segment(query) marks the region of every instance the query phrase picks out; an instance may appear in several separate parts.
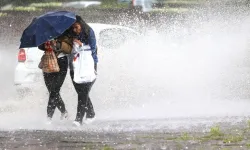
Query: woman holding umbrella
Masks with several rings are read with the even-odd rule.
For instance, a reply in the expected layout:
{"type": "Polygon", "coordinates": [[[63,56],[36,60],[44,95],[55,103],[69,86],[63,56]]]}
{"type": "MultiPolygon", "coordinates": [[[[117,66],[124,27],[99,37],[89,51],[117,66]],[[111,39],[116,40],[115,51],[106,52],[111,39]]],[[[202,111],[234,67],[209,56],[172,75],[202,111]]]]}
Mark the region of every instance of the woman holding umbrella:
{"type": "MultiPolygon", "coordinates": [[[[83,83],[80,84],[75,82],[73,78],[74,78],[74,73],[73,66],[72,61],[73,63],[74,51],[70,56],[69,58],[70,74],[73,84],[78,95],[78,101],[77,112],[75,120],[73,123],[74,125],[79,126],[82,124],[84,116],[86,112],[86,119],[85,123],[91,122],[95,116],[95,114],[93,106],[91,100],[89,96],[89,93],[93,84],[94,84],[95,80],[91,82],[83,83]]],[[[76,38],[72,41],[76,44],[81,47],[84,45],[89,45],[90,49],[91,49],[92,55],[94,62],[94,68],[96,72],[97,70],[97,61],[98,63],[97,50],[95,34],[92,28],[87,24],[86,24],[80,16],[76,15],[76,21],[72,26],[71,28],[76,38]]]]}
{"type": "Polygon", "coordinates": [[[67,73],[68,65],[68,59],[67,54],[71,53],[73,43],[73,39],[70,35],[67,29],[69,29],[74,22],[76,21],[76,17],[75,13],[67,11],[51,11],[53,12],[48,12],[39,16],[32,20],[31,24],[24,30],[21,39],[20,38],[21,43],[19,48],[38,47],[40,49],[45,51],[45,55],[41,58],[44,58],[39,65],[40,68],[43,69],[43,73],[46,86],[49,92],[49,99],[47,109],[47,115],[49,123],[50,123],[56,107],[61,111],[61,119],[68,117],[68,114],[59,92],[64,80],[67,73]],[[53,70],[54,71],[49,70],[52,68],[57,68],[53,70]],[[55,38],[57,40],[51,40],[55,38]]]}
{"type": "Polygon", "coordinates": [[[65,107],[65,105],[60,95],[60,90],[66,76],[68,67],[68,61],[67,54],[70,54],[72,50],[73,40],[67,30],[63,34],[54,40],[49,41],[43,44],[38,47],[39,49],[47,51],[47,50],[52,49],[55,53],[56,58],[57,56],[57,61],[59,68],[59,72],[52,72],[46,73],[48,72],[43,72],[43,73],[45,84],[49,92],[49,99],[47,109],[48,124],[51,124],[51,122],[55,109],[58,108],[61,113],[61,119],[69,118],[68,117],[68,113],[65,107]]]}

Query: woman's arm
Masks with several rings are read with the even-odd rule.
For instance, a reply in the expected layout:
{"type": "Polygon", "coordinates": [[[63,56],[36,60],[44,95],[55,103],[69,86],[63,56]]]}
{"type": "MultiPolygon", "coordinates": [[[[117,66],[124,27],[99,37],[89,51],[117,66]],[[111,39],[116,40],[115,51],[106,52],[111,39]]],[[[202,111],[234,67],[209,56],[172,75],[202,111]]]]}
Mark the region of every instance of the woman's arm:
{"type": "Polygon", "coordinates": [[[57,50],[61,50],[63,52],[67,54],[70,54],[72,50],[73,45],[73,41],[72,41],[73,39],[67,36],[62,36],[58,38],[56,44],[56,48],[57,50]]]}
{"type": "Polygon", "coordinates": [[[40,50],[44,51],[48,49],[48,46],[53,49],[52,50],[56,51],[56,41],[55,40],[48,41],[38,46],[38,49],[40,49],[40,50]],[[49,42],[49,45],[48,46],[46,45],[46,43],[48,44],[47,42],[49,42]],[[46,46],[47,46],[47,47],[46,46]]]}
{"type": "Polygon", "coordinates": [[[74,39],[73,42],[74,42],[78,45],[80,46],[75,49],[78,51],[86,50],[88,49],[92,51],[92,56],[94,60],[95,64],[96,63],[98,62],[97,51],[96,40],[94,31],[90,28],[90,31],[88,39],[88,45],[84,45],[84,43],[81,43],[83,42],[77,39],[74,39]]]}
{"type": "Polygon", "coordinates": [[[99,62],[98,61],[97,52],[96,39],[95,34],[92,28],[90,28],[90,30],[88,42],[92,52],[92,56],[94,60],[95,63],[99,62]]]}

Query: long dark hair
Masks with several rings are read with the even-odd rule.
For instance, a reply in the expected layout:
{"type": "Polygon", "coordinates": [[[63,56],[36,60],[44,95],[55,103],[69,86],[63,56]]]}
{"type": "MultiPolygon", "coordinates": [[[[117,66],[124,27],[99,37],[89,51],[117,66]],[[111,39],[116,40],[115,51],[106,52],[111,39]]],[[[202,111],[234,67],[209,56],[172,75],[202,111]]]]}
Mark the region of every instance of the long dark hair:
{"type": "Polygon", "coordinates": [[[76,23],[79,23],[81,26],[83,34],[82,37],[83,35],[82,39],[83,41],[81,42],[88,43],[88,41],[90,30],[90,26],[80,17],[82,16],[76,15],[76,23]]]}

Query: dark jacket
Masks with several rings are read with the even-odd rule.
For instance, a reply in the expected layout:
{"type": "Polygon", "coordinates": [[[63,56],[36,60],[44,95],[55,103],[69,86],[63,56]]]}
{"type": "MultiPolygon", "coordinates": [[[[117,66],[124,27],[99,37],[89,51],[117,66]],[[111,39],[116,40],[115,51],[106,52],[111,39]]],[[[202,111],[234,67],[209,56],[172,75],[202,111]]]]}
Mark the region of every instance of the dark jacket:
{"type": "Polygon", "coordinates": [[[94,60],[95,63],[98,63],[97,50],[96,41],[95,34],[92,28],[89,27],[89,32],[87,40],[85,40],[84,33],[85,35],[84,31],[82,32],[81,33],[78,37],[77,35],[77,39],[81,41],[83,43],[90,46],[92,52],[92,56],[94,60]]]}

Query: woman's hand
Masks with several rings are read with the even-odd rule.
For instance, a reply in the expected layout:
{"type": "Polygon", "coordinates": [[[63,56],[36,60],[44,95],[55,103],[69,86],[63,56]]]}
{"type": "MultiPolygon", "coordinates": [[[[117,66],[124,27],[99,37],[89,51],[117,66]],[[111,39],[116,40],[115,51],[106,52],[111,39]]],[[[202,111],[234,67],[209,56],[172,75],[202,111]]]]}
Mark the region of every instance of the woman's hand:
{"type": "Polygon", "coordinates": [[[52,47],[55,47],[56,46],[56,42],[58,41],[54,40],[51,40],[50,43],[52,47]]]}
{"type": "Polygon", "coordinates": [[[82,46],[83,43],[79,40],[77,39],[75,39],[72,41],[76,43],[80,46],[82,46]]]}
{"type": "Polygon", "coordinates": [[[51,47],[54,51],[58,51],[59,48],[57,48],[57,40],[51,40],[50,43],[51,47]]]}
{"type": "Polygon", "coordinates": [[[54,41],[48,41],[44,43],[44,48],[47,50],[53,50],[53,44],[52,46],[53,42],[54,41]]]}

